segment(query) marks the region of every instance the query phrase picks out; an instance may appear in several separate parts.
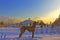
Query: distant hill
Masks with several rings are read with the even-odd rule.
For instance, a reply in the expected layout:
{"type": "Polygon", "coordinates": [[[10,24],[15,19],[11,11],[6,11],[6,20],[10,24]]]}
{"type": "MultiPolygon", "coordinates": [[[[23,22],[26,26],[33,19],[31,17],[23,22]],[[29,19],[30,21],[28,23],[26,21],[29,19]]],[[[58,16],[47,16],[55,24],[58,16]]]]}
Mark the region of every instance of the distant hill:
{"type": "Polygon", "coordinates": [[[0,22],[4,20],[5,19],[7,18],[5,17],[0,16],[0,22]]]}
{"type": "MultiPolygon", "coordinates": [[[[0,25],[1,27],[1,23],[2,21],[5,26],[7,25],[14,24],[16,23],[16,20],[13,18],[5,17],[0,16],[0,25]]],[[[2,24],[2,26],[3,26],[3,25],[2,24]]]]}

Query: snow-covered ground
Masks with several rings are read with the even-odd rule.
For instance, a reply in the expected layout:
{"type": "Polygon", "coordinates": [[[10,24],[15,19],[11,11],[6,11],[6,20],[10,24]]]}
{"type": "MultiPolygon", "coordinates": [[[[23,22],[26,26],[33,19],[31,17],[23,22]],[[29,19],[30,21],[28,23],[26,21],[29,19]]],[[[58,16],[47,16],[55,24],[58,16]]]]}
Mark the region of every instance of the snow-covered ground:
{"type": "Polygon", "coordinates": [[[32,33],[26,30],[24,34],[23,34],[21,38],[19,38],[20,30],[20,28],[16,28],[8,27],[10,28],[6,27],[2,27],[1,29],[0,27],[0,40],[60,40],[60,28],[56,27],[52,28],[51,27],[41,28],[36,28],[35,34],[33,39],[31,36],[33,36],[30,34],[32,33]]]}

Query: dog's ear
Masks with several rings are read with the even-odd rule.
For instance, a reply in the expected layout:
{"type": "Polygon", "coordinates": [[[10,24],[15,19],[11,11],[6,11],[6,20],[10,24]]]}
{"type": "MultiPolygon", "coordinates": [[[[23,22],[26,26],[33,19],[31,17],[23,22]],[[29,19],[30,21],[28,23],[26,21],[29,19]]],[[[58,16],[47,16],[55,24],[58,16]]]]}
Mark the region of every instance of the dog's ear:
{"type": "Polygon", "coordinates": [[[33,22],[36,23],[36,21],[33,22]]]}
{"type": "Polygon", "coordinates": [[[39,23],[35,21],[33,23],[37,24],[39,23]]]}

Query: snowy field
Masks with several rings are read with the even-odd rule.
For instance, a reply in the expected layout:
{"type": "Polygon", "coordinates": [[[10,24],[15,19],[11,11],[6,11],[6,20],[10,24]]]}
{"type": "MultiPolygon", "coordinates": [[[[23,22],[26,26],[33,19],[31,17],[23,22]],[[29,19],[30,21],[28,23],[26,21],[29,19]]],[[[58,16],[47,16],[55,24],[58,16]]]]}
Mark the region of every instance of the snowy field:
{"type": "Polygon", "coordinates": [[[60,28],[56,27],[52,28],[51,27],[41,28],[36,28],[35,34],[33,39],[31,36],[33,36],[30,34],[32,33],[26,30],[24,34],[23,34],[21,38],[19,38],[20,30],[20,28],[16,28],[8,27],[10,28],[6,27],[2,27],[1,29],[0,27],[0,40],[60,40],[60,28]]]}

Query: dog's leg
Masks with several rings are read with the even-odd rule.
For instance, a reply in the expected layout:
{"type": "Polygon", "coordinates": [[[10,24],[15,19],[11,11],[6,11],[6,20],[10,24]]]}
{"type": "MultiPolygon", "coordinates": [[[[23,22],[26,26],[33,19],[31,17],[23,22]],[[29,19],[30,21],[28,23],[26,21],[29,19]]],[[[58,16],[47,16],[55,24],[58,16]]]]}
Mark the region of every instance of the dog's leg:
{"type": "Polygon", "coordinates": [[[32,38],[34,38],[34,30],[32,33],[32,38]]]}
{"type": "Polygon", "coordinates": [[[19,39],[25,31],[25,29],[21,29],[21,33],[19,35],[19,39]]]}
{"type": "Polygon", "coordinates": [[[19,38],[22,36],[23,32],[22,31],[19,35],[19,38]]]}

